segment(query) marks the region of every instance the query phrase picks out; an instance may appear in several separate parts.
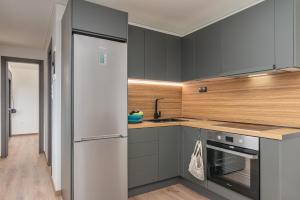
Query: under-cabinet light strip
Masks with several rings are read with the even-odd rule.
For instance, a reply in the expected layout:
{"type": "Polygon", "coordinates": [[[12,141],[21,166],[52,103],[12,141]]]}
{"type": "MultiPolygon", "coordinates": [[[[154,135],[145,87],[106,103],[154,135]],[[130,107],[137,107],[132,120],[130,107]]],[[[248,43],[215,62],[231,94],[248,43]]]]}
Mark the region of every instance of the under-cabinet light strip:
{"type": "Polygon", "coordinates": [[[128,79],[128,84],[143,84],[152,85],[156,85],[171,86],[182,87],[183,85],[182,83],[176,82],[160,81],[147,80],[133,79],[128,79]]]}

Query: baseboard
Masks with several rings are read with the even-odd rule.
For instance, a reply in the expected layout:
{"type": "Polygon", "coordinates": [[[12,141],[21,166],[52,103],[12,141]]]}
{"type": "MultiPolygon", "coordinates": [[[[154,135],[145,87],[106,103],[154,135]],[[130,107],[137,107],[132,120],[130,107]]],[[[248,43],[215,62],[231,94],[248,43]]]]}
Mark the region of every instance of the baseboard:
{"type": "Polygon", "coordinates": [[[157,182],[151,183],[146,185],[140,186],[134,188],[130,188],[128,191],[128,196],[130,197],[145,193],[160,189],[166,187],[179,183],[179,179],[180,178],[176,177],[174,178],[173,178],[157,182]]]}
{"type": "Polygon", "coordinates": [[[185,186],[198,193],[203,196],[204,196],[209,199],[218,200],[227,200],[226,198],[222,197],[219,195],[211,191],[204,187],[194,183],[190,181],[185,179],[185,178],[180,177],[179,182],[180,183],[185,186]]]}
{"type": "Polygon", "coordinates": [[[55,194],[55,196],[60,196],[61,198],[62,194],[62,190],[55,190],[55,187],[52,177],[50,177],[51,179],[52,187],[55,194]]]}

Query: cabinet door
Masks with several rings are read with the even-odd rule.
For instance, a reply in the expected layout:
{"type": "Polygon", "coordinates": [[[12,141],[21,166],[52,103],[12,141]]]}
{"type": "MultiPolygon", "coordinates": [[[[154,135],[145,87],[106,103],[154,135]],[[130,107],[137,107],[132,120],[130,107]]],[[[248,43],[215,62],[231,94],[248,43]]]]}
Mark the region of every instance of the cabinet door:
{"type": "Polygon", "coordinates": [[[221,73],[221,34],[220,23],[216,23],[214,24],[209,26],[205,28],[198,31],[197,30],[196,49],[196,62],[197,78],[208,78],[220,75],[221,73]]]}
{"type": "Polygon", "coordinates": [[[200,185],[206,187],[207,181],[201,181],[192,176],[188,170],[191,157],[192,154],[197,140],[201,139],[203,146],[203,159],[205,168],[204,172],[206,178],[206,134],[205,132],[201,133],[202,132],[200,129],[187,127],[183,127],[182,130],[182,144],[183,142],[182,151],[182,169],[181,176],[188,180],[200,185]]]}
{"type": "Polygon", "coordinates": [[[181,80],[181,38],[179,37],[168,35],[167,38],[167,80],[169,81],[173,81],[180,82],[181,80]]]}
{"type": "Polygon", "coordinates": [[[195,57],[196,51],[196,43],[195,45],[196,39],[196,33],[193,33],[189,35],[184,37],[182,40],[182,81],[186,81],[195,79],[196,77],[196,61],[195,57]]]}
{"type": "Polygon", "coordinates": [[[131,78],[139,78],[144,79],[145,77],[145,33],[144,29],[137,27],[133,26],[129,26],[128,39],[128,77],[131,78]]]}
{"type": "Polygon", "coordinates": [[[295,64],[294,66],[294,0],[275,0],[275,49],[276,57],[275,55],[276,60],[275,63],[277,68],[282,68],[296,66],[295,64]]]}
{"type": "Polygon", "coordinates": [[[143,129],[130,129],[128,132],[128,188],[132,188],[140,186],[158,181],[158,143],[157,128],[145,128],[143,129]]]}
{"type": "Polygon", "coordinates": [[[274,30],[274,0],[266,0],[266,1],[239,13],[222,21],[221,31],[222,65],[222,70],[224,74],[229,75],[260,71],[272,69],[275,63],[274,30]]]}
{"type": "Polygon", "coordinates": [[[167,48],[166,47],[166,34],[161,33],[149,30],[146,30],[146,39],[145,43],[146,47],[145,51],[146,55],[145,72],[145,77],[146,79],[159,80],[166,80],[167,76],[166,57],[167,48]]]}
{"type": "Polygon", "coordinates": [[[163,127],[158,129],[159,145],[159,180],[162,180],[170,178],[179,176],[179,160],[180,154],[179,156],[180,151],[179,146],[180,146],[179,141],[180,143],[180,127],[163,127]]]}

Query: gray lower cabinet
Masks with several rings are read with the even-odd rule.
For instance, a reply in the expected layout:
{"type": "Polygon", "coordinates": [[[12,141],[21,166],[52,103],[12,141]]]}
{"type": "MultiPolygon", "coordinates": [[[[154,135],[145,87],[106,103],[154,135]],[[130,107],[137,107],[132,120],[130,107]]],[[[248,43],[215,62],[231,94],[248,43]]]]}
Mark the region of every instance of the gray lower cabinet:
{"type": "Polygon", "coordinates": [[[130,129],[128,132],[128,188],[132,188],[155,182],[158,180],[158,137],[156,128],[146,128],[144,129],[130,129]]]}
{"type": "Polygon", "coordinates": [[[186,179],[190,181],[205,187],[207,186],[207,181],[201,181],[192,176],[188,170],[191,157],[192,154],[197,140],[201,140],[203,145],[203,157],[205,169],[205,178],[206,176],[206,145],[207,135],[205,131],[201,129],[195,128],[186,127],[182,127],[182,167],[181,176],[186,179]]]}
{"type": "Polygon", "coordinates": [[[277,200],[299,200],[300,194],[299,186],[300,184],[300,164],[299,157],[296,152],[300,152],[300,137],[295,138],[291,137],[280,141],[261,138],[260,150],[261,158],[260,162],[261,172],[261,200],[270,200],[268,199],[277,200]]]}
{"type": "Polygon", "coordinates": [[[139,129],[129,129],[128,136],[128,171],[129,189],[136,187],[179,176],[180,169],[181,149],[181,127],[176,126],[172,127],[143,128],[139,129]]]}
{"type": "Polygon", "coordinates": [[[166,127],[158,128],[159,154],[159,170],[158,174],[159,180],[162,180],[171,178],[179,176],[180,164],[180,152],[181,142],[180,138],[181,134],[181,127],[175,126],[173,127],[166,127]]]}
{"type": "Polygon", "coordinates": [[[128,77],[131,78],[137,78],[144,79],[145,77],[145,29],[134,26],[129,25],[128,38],[128,77]]]}
{"type": "Polygon", "coordinates": [[[222,74],[228,75],[239,74],[272,69],[275,62],[275,53],[274,14],[274,0],[266,0],[266,1],[223,20],[221,23],[221,42],[222,64],[222,74]]]}

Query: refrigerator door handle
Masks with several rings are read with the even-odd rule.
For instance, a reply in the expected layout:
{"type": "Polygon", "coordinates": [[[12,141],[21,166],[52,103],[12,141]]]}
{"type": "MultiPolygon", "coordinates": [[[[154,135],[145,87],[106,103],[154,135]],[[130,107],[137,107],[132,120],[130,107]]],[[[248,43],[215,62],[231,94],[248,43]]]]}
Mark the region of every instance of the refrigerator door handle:
{"type": "Polygon", "coordinates": [[[81,142],[95,140],[107,139],[118,138],[125,138],[127,137],[121,134],[110,134],[108,135],[95,136],[89,137],[84,137],[79,140],[80,141],[74,141],[77,142],[81,142]]]}

